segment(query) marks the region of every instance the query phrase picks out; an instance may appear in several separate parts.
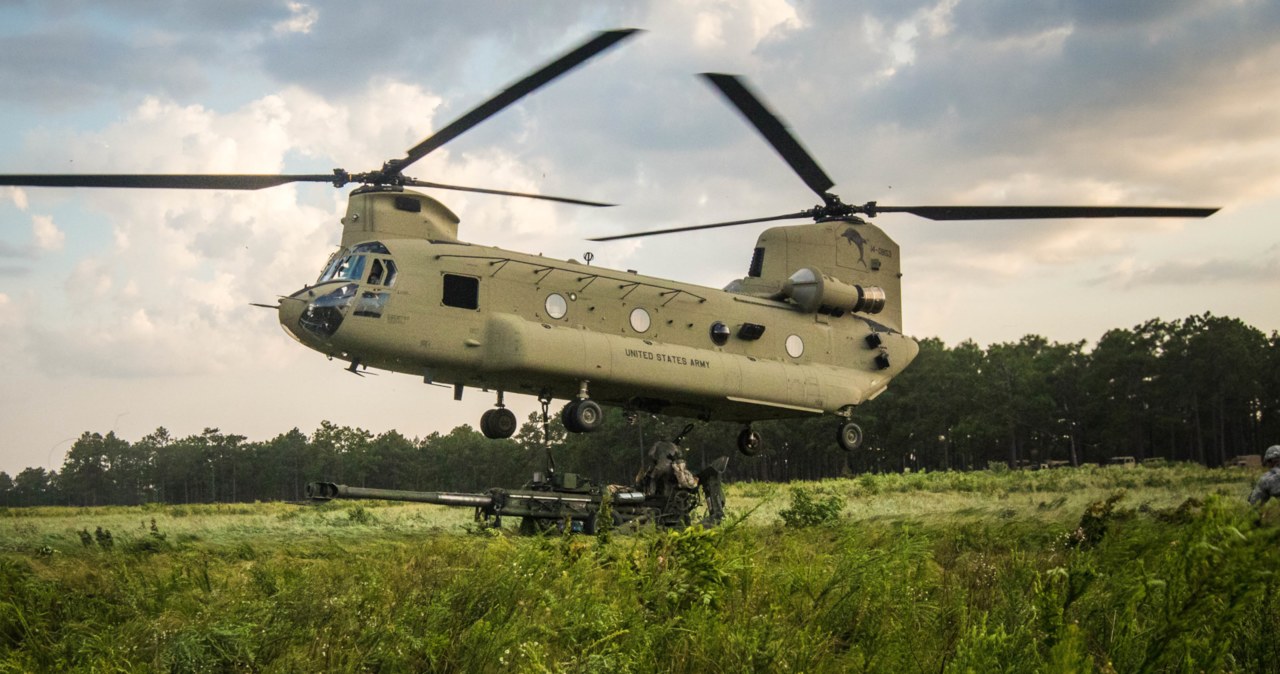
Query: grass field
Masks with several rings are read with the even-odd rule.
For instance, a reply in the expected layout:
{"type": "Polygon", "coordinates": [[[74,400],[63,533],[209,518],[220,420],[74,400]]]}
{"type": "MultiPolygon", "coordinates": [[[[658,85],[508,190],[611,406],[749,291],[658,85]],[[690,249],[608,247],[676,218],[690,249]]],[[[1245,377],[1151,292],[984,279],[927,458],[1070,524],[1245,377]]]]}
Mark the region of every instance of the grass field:
{"type": "Polygon", "coordinates": [[[1051,672],[1280,671],[1280,580],[1276,576],[1280,528],[1270,506],[1259,516],[1243,503],[1255,473],[1177,465],[1154,468],[882,475],[795,485],[729,485],[730,525],[712,531],[646,532],[628,536],[523,538],[477,528],[468,510],[425,505],[353,502],[311,506],[268,504],[0,510],[0,671],[351,672],[449,671],[584,672],[1051,672]],[[80,531],[110,530],[113,545],[82,545],[80,531]]]}

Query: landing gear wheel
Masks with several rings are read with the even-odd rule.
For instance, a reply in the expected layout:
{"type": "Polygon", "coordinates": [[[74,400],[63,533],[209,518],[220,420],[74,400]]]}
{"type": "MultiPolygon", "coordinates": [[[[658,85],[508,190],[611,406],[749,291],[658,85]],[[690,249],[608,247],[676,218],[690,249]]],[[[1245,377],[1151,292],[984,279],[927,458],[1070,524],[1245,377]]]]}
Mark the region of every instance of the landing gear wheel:
{"type": "Polygon", "coordinates": [[[573,425],[579,427],[584,434],[600,430],[600,425],[604,424],[604,411],[600,408],[600,404],[590,399],[579,400],[573,409],[573,425]]]}
{"type": "Polygon", "coordinates": [[[572,429],[567,422],[565,427],[577,433],[589,433],[598,430],[603,423],[604,415],[602,408],[598,403],[589,399],[580,399],[572,402],[566,408],[566,422],[572,421],[572,429]]]}
{"type": "Polygon", "coordinates": [[[560,419],[566,431],[573,433],[580,433],[584,431],[577,425],[575,409],[580,401],[575,399],[566,404],[560,413],[560,419]]]}
{"type": "Polygon", "coordinates": [[[509,438],[517,431],[518,423],[513,412],[505,408],[495,408],[487,411],[482,415],[480,425],[482,433],[489,439],[504,439],[509,438]]]}
{"type": "Polygon", "coordinates": [[[750,428],[744,428],[739,434],[737,438],[737,446],[740,452],[747,456],[755,456],[760,452],[763,446],[763,440],[760,433],[750,428]]]}
{"type": "Polygon", "coordinates": [[[841,449],[848,452],[856,450],[862,446],[864,439],[863,431],[856,423],[850,422],[843,422],[838,429],[837,440],[841,449]]]}

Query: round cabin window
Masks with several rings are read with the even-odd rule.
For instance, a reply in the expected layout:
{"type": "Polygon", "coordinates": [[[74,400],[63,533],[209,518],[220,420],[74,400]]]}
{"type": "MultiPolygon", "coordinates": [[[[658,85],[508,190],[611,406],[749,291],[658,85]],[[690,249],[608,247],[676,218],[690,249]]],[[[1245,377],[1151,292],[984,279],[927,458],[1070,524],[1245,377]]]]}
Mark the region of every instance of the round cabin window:
{"type": "Polygon", "coordinates": [[[788,336],[785,342],[785,347],[788,354],[793,358],[798,358],[804,353],[804,344],[802,338],[793,334],[788,336]]]}
{"type": "Polygon", "coordinates": [[[644,308],[634,308],[630,315],[630,325],[637,333],[645,333],[651,326],[651,319],[649,314],[644,308]]]}
{"type": "Polygon", "coordinates": [[[730,328],[720,321],[715,321],[710,328],[710,337],[714,344],[721,346],[727,342],[730,336],[730,328]]]}
{"type": "Polygon", "coordinates": [[[545,309],[548,316],[553,319],[561,319],[567,314],[567,302],[563,296],[557,293],[552,293],[547,298],[545,302],[545,309]]]}

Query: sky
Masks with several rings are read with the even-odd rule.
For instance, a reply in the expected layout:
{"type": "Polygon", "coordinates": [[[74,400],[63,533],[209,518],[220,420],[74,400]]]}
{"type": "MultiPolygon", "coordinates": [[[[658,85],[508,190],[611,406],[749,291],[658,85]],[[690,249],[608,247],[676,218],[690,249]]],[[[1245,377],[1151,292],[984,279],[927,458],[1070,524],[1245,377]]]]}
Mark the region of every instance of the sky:
{"type": "MultiPolygon", "coordinates": [[[[527,73],[602,30],[627,27],[644,31],[454,140],[405,172],[422,180],[577,197],[621,204],[600,210],[459,192],[431,192],[459,215],[463,240],[570,259],[592,252],[595,264],[718,287],[745,274],[759,225],[607,243],[586,242],[591,236],[773,215],[812,207],[817,197],[696,73],[725,72],[745,76],[821,164],[846,202],[892,205],[979,204],[1177,205],[1222,207],[1207,220],[934,222],[899,213],[875,219],[903,247],[904,328],[909,335],[988,345],[1037,334],[1058,342],[1095,341],[1107,330],[1208,312],[1240,319],[1268,333],[1280,328],[1280,3],[1264,0],[760,0],[476,2],[265,0],[139,2],[135,0],[0,2],[0,173],[318,173],[374,170],[527,73]]],[[[161,427],[180,437],[214,427],[262,441],[296,427],[308,433],[325,421],[414,437],[477,421],[493,397],[470,390],[462,401],[407,374],[355,377],[286,336],[270,310],[256,308],[313,281],[338,241],[347,190],[302,183],[255,192],[0,188],[0,471],[59,467],[75,438],[87,430],[137,440],[161,427]]],[[[522,419],[537,406],[531,398],[510,395],[508,403],[522,419]]]]}

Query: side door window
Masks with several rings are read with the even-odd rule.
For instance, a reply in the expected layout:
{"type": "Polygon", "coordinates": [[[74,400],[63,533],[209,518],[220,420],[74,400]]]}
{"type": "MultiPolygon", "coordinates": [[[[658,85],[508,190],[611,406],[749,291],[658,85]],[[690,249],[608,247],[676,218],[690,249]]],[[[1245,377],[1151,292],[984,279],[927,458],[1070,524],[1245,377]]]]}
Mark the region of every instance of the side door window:
{"type": "Polygon", "coordinates": [[[478,309],[479,288],[479,279],[475,277],[447,274],[443,275],[443,292],[442,303],[447,306],[473,310],[478,309]]]}

